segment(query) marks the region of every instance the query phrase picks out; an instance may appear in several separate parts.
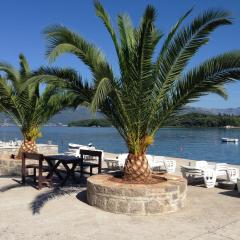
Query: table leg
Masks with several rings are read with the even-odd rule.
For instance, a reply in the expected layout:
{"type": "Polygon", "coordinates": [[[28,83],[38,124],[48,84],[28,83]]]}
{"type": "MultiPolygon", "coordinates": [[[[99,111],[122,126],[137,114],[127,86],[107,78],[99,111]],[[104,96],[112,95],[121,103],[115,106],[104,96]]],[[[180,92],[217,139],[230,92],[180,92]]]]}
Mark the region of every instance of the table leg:
{"type": "Polygon", "coordinates": [[[43,181],[43,175],[42,177],[43,169],[42,165],[43,166],[42,160],[39,160],[39,166],[38,181],[38,190],[41,190],[42,189],[43,181]]]}
{"type": "Polygon", "coordinates": [[[83,175],[83,158],[81,156],[80,163],[80,176],[82,179],[83,175]]]}
{"type": "Polygon", "coordinates": [[[66,175],[62,182],[61,181],[61,186],[65,185],[65,184],[70,176],[71,178],[72,176],[73,181],[76,182],[76,177],[75,179],[74,171],[77,165],[77,163],[72,163],[72,167],[70,168],[69,168],[67,163],[62,162],[63,165],[66,170],[66,175]]]}
{"type": "Polygon", "coordinates": [[[57,161],[57,163],[55,165],[51,162],[53,161],[48,160],[50,161],[47,160],[47,162],[50,168],[50,170],[47,176],[48,180],[50,177],[51,179],[54,173],[58,176],[58,177],[61,181],[63,178],[60,173],[59,173],[57,169],[61,162],[62,161],[57,161]]]}
{"type": "Polygon", "coordinates": [[[25,185],[26,171],[26,167],[25,164],[26,166],[25,160],[25,159],[26,158],[22,157],[22,184],[25,185]]]}

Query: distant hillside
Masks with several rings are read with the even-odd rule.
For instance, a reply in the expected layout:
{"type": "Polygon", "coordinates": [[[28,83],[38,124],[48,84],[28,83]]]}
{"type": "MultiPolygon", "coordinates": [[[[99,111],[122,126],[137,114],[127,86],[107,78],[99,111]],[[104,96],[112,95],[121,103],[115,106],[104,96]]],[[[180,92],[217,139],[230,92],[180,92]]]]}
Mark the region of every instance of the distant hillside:
{"type": "Polygon", "coordinates": [[[193,113],[211,114],[213,115],[224,114],[238,116],[240,116],[240,107],[236,108],[228,108],[224,109],[216,108],[202,108],[190,107],[186,107],[183,111],[182,109],[182,114],[193,113]]]}
{"type": "MultiPolygon", "coordinates": [[[[87,108],[83,107],[80,107],[75,110],[69,109],[65,110],[60,113],[55,115],[49,122],[50,123],[58,124],[57,123],[67,124],[73,121],[90,119],[94,117],[94,116],[87,108]]],[[[103,118],[103,115],[100,113],[96,113],[95,117],[98,118],[103,118]]]]}
{"type": "MultiPolygon", "coordinates": [[[[240,127],[240,116],[224,115],[203,114],[201,113],[190,113],[186,114],[182,114],[171,118],[167,120],[164,126],[171,127],[224,127],[228,126],[235,127],[240,127]]],[[[106,119],[87,119],[89,120],[84,120],[74,121],[68,124],[69,127],[77,127],[75,126],[88,127],[96,126],[99,127],[108,127],[112,126],[110,121],[106,119]]]]}
{"type": "Polygon", "coordinates": [[[225,114],[217,115],[210,114],[194,113],[189,113],[187,114],[179,115],[167,120],[165,124],[165,126],[174,127],[224,127],[228,126],[233,127],[240,127],[240,116],[229,115],[225,114]]]}
{"type": "MultiPolygon", "coordinates": [[[[89,119],[93,118],[94,115],[85,107],[80,107],[75,110],[75,111],[71,109],[67,109],[55,115],[48,123],[49,124],[59,124],[59,123],[68,125],[67,124],[73,121],[89,119]]],[[[11,119],[5,114],[4,113],[0,113],[0,124],[7,123],[12,123],[11,119]]],[[[100,113],[96,113],[96,118],[104,118],[102,114],[100,113]]]]}
{"type": "MultiPolygon", "coordinates": [[[[59,123],[68,125],[67,124],[74,121],[84,120],[91,119],[93,116],[91,112],[85,107],[79,107],[74,111],[70,109],[65,110],[58,114],[53,117],[49,122],[49,124],[59,124],[59,123]]],[[[181,114],[195,113],[206,114],[218,115],[219,114],[225,114],[229,115],[240,116],[240,107],[236,108],[219,109],[215,108],[209,109],[211,108],[201,108],[191,107],[187,107],[182,110],[181,114]]],[[[11,123],[13,122],[5,115],[6,114],[0,113],[0,125],[4,123],[4,122],[11,123]]],[[[97,119],[101,118],[105,118],[104,117],[101,113],[97,113],[96,116],[97,119]]]]}

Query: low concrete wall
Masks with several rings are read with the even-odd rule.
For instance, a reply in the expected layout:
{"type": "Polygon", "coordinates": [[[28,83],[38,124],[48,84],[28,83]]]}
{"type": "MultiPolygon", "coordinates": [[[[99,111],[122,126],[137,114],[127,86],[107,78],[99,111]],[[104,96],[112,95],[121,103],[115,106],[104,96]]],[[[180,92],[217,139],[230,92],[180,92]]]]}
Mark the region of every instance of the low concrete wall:
{"type": "Polygon", "coordinates": [[[21,160],[13,159],[11,159],[7,157],[1,157],[0,162],[0,176],[20,176],[21,174],[21,160]]]}
{"type": "MultiPolygon", "coordinates": [[[[37,144],[37,148],[39,153],[46,154],[44,155],[57,154],[58,152],[58,145],[39,144],[37,144]]],[[[20,146],[8,147],[0,148],[0,156],[10,156],[12,154],[16,155],[18,152],[20,146]]]]}
{"type": "MultiPolygon", "coordinates": [[[[12,154],[17,154],[19,147],[13,148],[1,148],[0,151],[0,176],[21,175],[21,160],[17,159],[11,159],[10,156],[12,154]]],[[[49,155],[58,154],[58,145],[38,144],[37,143],[38,151],[38,152],[43,154],[45,155],[49,155]]]]}

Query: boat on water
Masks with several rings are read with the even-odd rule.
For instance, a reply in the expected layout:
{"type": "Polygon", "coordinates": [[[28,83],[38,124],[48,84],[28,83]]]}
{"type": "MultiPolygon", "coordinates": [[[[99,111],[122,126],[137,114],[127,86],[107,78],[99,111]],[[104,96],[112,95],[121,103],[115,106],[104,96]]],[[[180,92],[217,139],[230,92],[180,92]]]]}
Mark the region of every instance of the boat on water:
{"type": "Polygon", "coordinates": [[[87,144],[89,145],[84,145],[72,143],[69,143],[68,146],[68,151],[64,153],[66,154],[69,155],[76,155],[74,156],[79,157],[79,151],[80,149],[91,150],[96,150],[95,145],[94,147],[92,143],[87,144]]]}
{"type": "Polygon", "coordinates": [[[221,141],[224,142],[238,143],[239,139],[237,138],[221,138],[221,141]]]}
{"type": "Polygon", "coordinates": [[[87,145],[83,145],[71,143],[68,144],[69,149],[73,149],[88,148],[94,148],[93,144],[91,143],[90,143],[87,145]]]}

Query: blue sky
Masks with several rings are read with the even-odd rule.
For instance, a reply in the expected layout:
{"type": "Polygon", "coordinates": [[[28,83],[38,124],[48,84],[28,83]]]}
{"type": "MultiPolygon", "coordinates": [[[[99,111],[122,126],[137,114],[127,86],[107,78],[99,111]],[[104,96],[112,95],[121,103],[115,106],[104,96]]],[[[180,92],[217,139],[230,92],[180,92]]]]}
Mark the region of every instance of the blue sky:
{"type": "MultiPolygon", "coordinates": [[[[93,1],[89,0],[43,0],[39,1],[25,0],[10,0],[1,2],[1,19],[0,23],[1,29],[0,59],[17,66],[18,62],[18,55],[21,51],[25,54],[33,68],[48,64],[48,60],[44,57],[45,45],[45,41],[42,35],[43,28],[52,24],[62,24],[81,34],[82,36],[91,41],[101,48],[111,63],[114,69],[117,70],[117,60],[112,43],[103,25],[95,15],[93,1]]],[[[137,24],[147,4],[151,4],[155,6],[158,12],[157,26],[166,34],[174,23],[175,24],[179,17],[183,14],[194,5],[194,11],[190,19],[205,9],[214,7],[227,9],[231,12],[234,19],[234,25],[219,28],[212,36],[210,43],[202,48],[190,63],[189,67],[194,66],[208,58],[217,54],[230,50],[240,49],[240,1],[236,0],[169,0],[102,0],[101,2],[109,13],[114,24],[116,27],[116,18],[118,13],[128,13],[132,18],[134,24],[137,24]]],[[[197,102],[193,106],[226,108],[227,107],[240,107],[240,82],[227,86],[229,99],[226,101],[217,96],[212,94],[202,98],[197,102]]],[[[57,60],[55,65],[64,66],[70,66],[76,68],[86,79],[91,78],[88,70],[79,60],[72,56],[64,55],[57,60]]]]}

